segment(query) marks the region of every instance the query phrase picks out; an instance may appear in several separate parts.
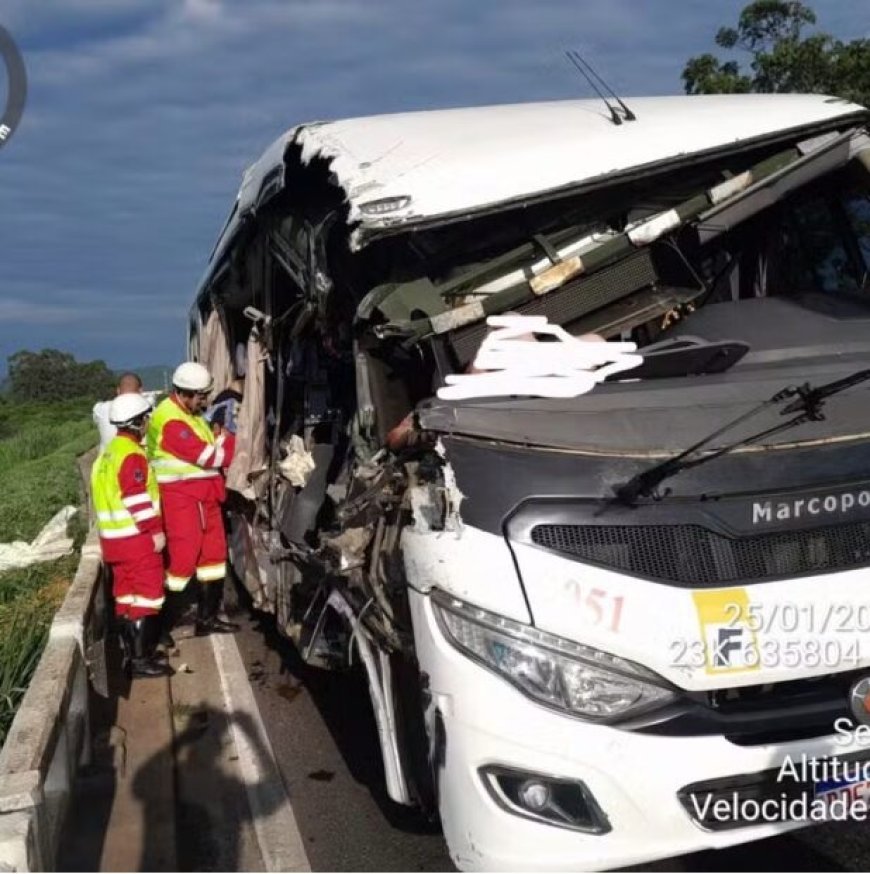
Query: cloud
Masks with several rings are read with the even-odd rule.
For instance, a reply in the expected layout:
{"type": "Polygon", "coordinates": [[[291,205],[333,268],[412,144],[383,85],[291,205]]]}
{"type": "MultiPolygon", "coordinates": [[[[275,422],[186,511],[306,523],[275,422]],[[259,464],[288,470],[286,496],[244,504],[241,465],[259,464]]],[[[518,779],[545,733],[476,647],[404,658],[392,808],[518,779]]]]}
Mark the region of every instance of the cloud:
{"type": "MultiPolygon", "coordinates": [[[[89,357],[109,357],[115,365],[178,359],[184,328],[184,315],[244,170],[281,131],[301,121],[414,109],[587,96],[590,89],[561,56],[568,46],[582,51],[622,95],[679,92],[681,66],[688,56],[712,49],[716,27],[735,21],[742,2],[683,1],[677,16],[668,0],[589,2],[570,0],[530,3],[525,0],[444,0],[414,4],[403,0],[245,0],[6,0],[2,18],[23,49],[30,79],[29,101],[20,129],[0,153],[0,265],[0,355],[29,342],[89,350],[89,357]]],[[[847,0],[829,0],[820,16],[822,26],[847,37],[852,16],[847,0]]]]}
{"type": "Polygon", "coordinates": [[[76,307],[41,303],[12,298],[0,301],[0,322],[7,326],[30,325],[68,324],[81,318],[81,314],[76,307]]]}

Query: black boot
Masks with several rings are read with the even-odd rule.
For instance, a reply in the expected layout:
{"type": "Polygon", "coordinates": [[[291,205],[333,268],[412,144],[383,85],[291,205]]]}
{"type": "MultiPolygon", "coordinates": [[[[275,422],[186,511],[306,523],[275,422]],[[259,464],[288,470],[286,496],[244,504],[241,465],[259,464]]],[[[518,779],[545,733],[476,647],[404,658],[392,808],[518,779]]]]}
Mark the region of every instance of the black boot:
{"type": "Polygon", "coordinates": [[[206,583],[197,580],[198,591],[197,616],[195,630],[196,636],[203,636],[213,633],[233,633],[240,628],[237,624],[221,619],[218,614],[222,599],[224,580],[219,580],[206,583]]]}
{"type": "Polygon", "coordinates": [[[159,633],[159,616],[153,615],[128,622],[132,628],[132,657],[130,661],[131,675],[134,679],[156,677],[171,676],[175,673],[173,668],[164,661],[159,660],[155,654],[155,650],[159,633]]]}
{"type": "Polygon", "coordinates": [[[176,641],[171,632],[182,624],[187,610],[190,605],[190,582],[184,589],[180,591],[166,591],[164,603],[160,615],[160,623],[158,644],[168,648],[176,647],[176,641]]]}
{"type": "Polygon", "coordinates": [[[172,607],[172,599],[170,596],[175,593],[167,593],[164,601],[164,605],[159,615],[158,638],[158,645],[167,650],[175,648],[176,642],[171,632],[176,623],[176,614],[172,607]]]}
{"type": "Polygon", "coordinates": [[[135,631],[131,621],[118,615],[115,620],[121,649],[122,659],[121,666],[122,672],[129,675],[131,662],[133,657],[135,631]]]}

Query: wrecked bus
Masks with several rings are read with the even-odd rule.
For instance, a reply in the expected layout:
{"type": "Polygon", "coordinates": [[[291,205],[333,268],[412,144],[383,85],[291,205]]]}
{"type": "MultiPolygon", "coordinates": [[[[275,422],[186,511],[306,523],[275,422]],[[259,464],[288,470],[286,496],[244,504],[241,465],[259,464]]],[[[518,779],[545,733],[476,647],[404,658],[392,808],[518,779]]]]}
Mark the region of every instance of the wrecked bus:
{"type": "Polygon", "coordinates": [[[189,315],[190,354],[210,366],[219,389],[244,374],[237,456],[228,472],[231,563],[259,610],[270,612],[307,662],[330,670],[361,663],[367,676],[389,797],[440,818],[452,857],[460,869],[601,869],[756,839],[813,821],[790,802],[826,803],[863,785],[782,771],[788,761],[856,761],[870,754],[847,727],[870,720],[870,403],[870,141],[863,107],[817,94],[634,98],[630,114],[585,100],[410,113],[299,125],[280,137],[246,173],[189,315]],[[637,351],[635,364],[567,397],[508,378],[497,393],[448,397],[458,375],[472,376],[492,318],[509,314],[637,351]]]}

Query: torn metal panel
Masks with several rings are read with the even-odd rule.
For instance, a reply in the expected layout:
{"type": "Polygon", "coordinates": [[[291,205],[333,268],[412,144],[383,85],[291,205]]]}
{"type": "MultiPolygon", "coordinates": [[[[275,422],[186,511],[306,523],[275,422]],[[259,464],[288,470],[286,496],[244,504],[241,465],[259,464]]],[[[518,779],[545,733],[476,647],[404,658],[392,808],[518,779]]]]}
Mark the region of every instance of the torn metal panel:
{"type": "Polygon", "coordinates": [[[440,531],[444,529],[444,504],[442,497],[443,490],[438,488],[434,483],[427,483],[409,488],[409,501],[415,529],[421,532],[440,531]]]}
{"type": "Polygon", "coordinates": [[[410,586],[416,591],[427,592],[435,588],[522,622],[529,622],[530,618],[512,559],[501,534],[487,532],[473,526],[464,525],[461,538],[454,533],[422,531],[411,525],[402,531],[401,544],[405,572],[410,586]]]}
{"type": "MultiPolygon", "coordinates": [[[[593,273],[627,257],[632,249],[648,246],[708,210],[716,195],[715,189],[696,192],[673,207],[627,227],[625,232],[609,238],[596,247],[586,251],[582,258],[576,255],[566,260],[560,260],[557,252],[540,236],[535,237],[549,250],[553,266],[530,278],[527,289],[523,286],[505,289],[453,311],[415,320],[408,324],[386,324],[375,329],[376,336],[385,337],[392,331],[404,332],[418,339],[433,333],[440,334],[471,324],[487,315],[495,315],[518,308],[558,289],[581,274],[593,273]],[[460,317],[458,322],[448,317],[458,313],[460,317]]],[[[751,177],[760,181],[801,160],[801,152],[794,146],[769,156],[750,167],[751,177]]],[[[835,141],[846,147],[848,132],[835,141]]],[[[695,271],[693,278],[700,292],[704,290],[695,271]]],[[[685,274],[682,281],[689,279],[685,274]]]]}
{"type": "Polygon", "coordinates": [[[265,612],[274,612],[276,600],[275,568],[268,557],[268,534],[240,513],[229,513],[228,556],[235,576],[241,581],[252,598],[254,607],[265,612]]]}
{"type": "Polygon", "coordinates": [[[325,539],[324,546],[328,554],[332,555],[336,561],[337,570],[341,573],[363,566],[366,560],[366,550],[373,537],[372,528],[356,527],[346,529],[339,535],[325,539]]]}
{"type": "Polygon", "coordinates": [[[400,804],[411,804],[412,799],[405,774],[398,741],[397,718],[390,660],[388,654],[378,647],[366,630],[356,612],[339,591],[335,590],[329,596],[328,605],[345,620],[352,629],[355,643],[367,675],[377,730],[382,754],[387,792],[392,800],[400,804]]]}
{"type": "Polygon", "coordinates": [[[325,159],[348,200],[352,248],[359,249],[382,231],[479,213],[490,209],[611,183],[636,171],[646,173],[652,167],[670,165],[818,129],[867,113],[860,105],[821,95],[741,95],[630,98],[638,120],[632,125],[613,126],[598,100],[576,100],[402,113],[295,126],[273,142],[260,159],[246,171],[237,198],[238,206],[217,244],[210,263],[218,263],[245,219],[285,185],[287,148],[299,146],[303,165],[317,159],[325,159]]]}
{"type": "Polygon", "coordinates": [[[437,474],[433,478],[432,471],[422,464],[414,463],[408,465],[408,471],[411,477],[411,483],[407,491],[407,500],[412,516],[415,530],[422,533],[433,531],[444,532],[454,532],[457,538],[461,536],[463,527],[459,509],[464,496],[457,485],[455,474],[450,464],[446,459],[446,452],[442,441],[438,440],[435,449],[437,474]]]}
{"type": "Polygon", "coordinates": [[[797,145],[798,159],[764,177],[750,171],[711,190],[709,194],[712,207],[702,212],[698,218],[698,233],[701,242],[706,242],[749,218],[809,182],[845,165],[862,143],[867,147],[867,135],[850,130],[841,136],[817,138],[797,145]],[[738,195],[729,200],[727,194],[738,195]]]}
{"type": "MultiPolygon", "coordinates": [[[[464,498],[463,494],[457,484],[455,471],[449,463],[445,463],[443,471],[444,482],[445,512],[444,527],[446,531],[456,532],[458,536],[462,534],[464,528],[460,512],[460,506],[464,498]]],[[[438,448],[439,454],[444,454],[443,444],[439,441],[438,448]]]]}
{"type": "Polygon", "coordinates": [[[716,95],[697,97],[631,98],[638,120],[634,126],[612,126],[597,100],[584,100],[409,113],[339,121],[313,127],[301,126],[296,136],[304,164],[316,156],[331,159],[331,169],[349,199],[351,223],[360,225],[352,243],[359,247],[370,230],[475,211],[481,208],[569,187],[638,167],[730,146],[859,111],[859,106],[814,95],[716,95]],[[679,124],[679,139],[672,134],[679,124]]]}

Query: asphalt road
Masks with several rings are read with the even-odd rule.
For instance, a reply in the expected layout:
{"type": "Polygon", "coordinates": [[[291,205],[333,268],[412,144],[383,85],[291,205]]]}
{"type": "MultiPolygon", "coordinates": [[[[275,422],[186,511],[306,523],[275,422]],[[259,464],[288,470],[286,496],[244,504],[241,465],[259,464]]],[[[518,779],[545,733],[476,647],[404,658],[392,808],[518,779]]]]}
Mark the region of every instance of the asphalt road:
{"type": "MultiPolygon", "coordinates": [[[[237,640],[295,812],[312,870],[407,871],[454,871],[440,831],[386,797],[373,718],[364,685],[359,676],[318,671],[301,663],[292,647],[277,634],[270,619],[242,614],[234,617],[244,623],[237,640]]],[[[835,824],[807,828],[788,835],[721,851],[697,853],[643,866],[648,871],[866,871],[870,862],[870,823],[835,824]]]]}
{"type": "Polygon", "coordinates": [[[361,676],[316,670],[299,661],[294,649],[276,633],[271,620],[252,620],[244,615],[232,617],[244,625],[236,639],[290,798],[312,870],[407,871],[454,871],[440,830],[409,810],[390,801],[386,795],[374,720],[361,676]]]}

